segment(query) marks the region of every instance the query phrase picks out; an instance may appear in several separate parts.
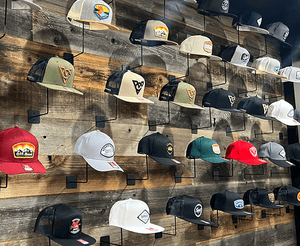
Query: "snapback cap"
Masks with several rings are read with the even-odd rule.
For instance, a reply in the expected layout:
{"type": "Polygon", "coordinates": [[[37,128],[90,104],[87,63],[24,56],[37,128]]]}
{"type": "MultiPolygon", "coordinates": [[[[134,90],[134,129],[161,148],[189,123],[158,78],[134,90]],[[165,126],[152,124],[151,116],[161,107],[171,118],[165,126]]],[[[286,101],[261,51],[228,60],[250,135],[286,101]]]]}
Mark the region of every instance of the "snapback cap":
{"type": "Polygon", "coordinates": [[[165,231],[163,227],[150,223],[150,211],[148,206],[144,201],[129,198],[129,199],[116,202],[112,207],[110,211],[109,218],[109,225],[119,227],[127,230],[132,232],[144,234],[151,234],[160,232],[165,231]]]}
{"type": "Polygon", "coordinates": [[[293,106],[289,103],[282,99],[280,100],[275,102],[270,105],[266,116],[273,117],[284,124],[290,126],[295,126],[300,125],[300,123],[293,118],[294,116],[294,110],[293,106]]]}
{"type": "Polygon", "coordinates": [[[296,206],[300,206],[300,190],[294,187],[284,186],[279,187],[275,188],[273,192],[274,192],[276,200],[282,201],[289,204],[296,206]]]}
{"type": "Polygon", "coordinates": [[[286,157],[291,158],[289,159],[296,160],[298,162],[300,162],[300,143],[293,143],[295,144],[290,144],[285,147],[286,155],[286,157]]]}
{"type": "Polygon", "coordinates": [[[213,43],[212,42],[208,37],[199,35],[195,35],[187,38],[182,42],[179,48],[179,51],[183,53],[190,54],[190,58],[199,58],[204,57],[208,58],[212,60],[221,60],[221,58],[212,54],[213,47],[213,43]]]}
{"type": "Polygon", "coordinates": [[[287,77],[286,79],[282,79],[282,82],[287,82],[300,83],[300,69],[299,67],[289,66],[282,69],[280,69],[280,75],[287,77]]]}
{"type": "Polygon", "coordinates": [[[205,220],[201,218],[202,213],[203,209],[202,203],[197,199],[193,197],[186,195],[181,195],[170,198],[168,201],[166,209],[166,213],[169,215],[173,215],[179,218],[189,222],[205,226],[212,226],[213,224],[211,221],[205,220]]]}
{"type": "Polygon", "coordinates": [[[283,167],[288,167],[295,166],[294,164],[286,160],[286,155],[284,147],[277,143],[273,142],[269,142],[260,146],[260,150],[258,156],[267,158],[272,162],[277,165],[283,167]]]}
{"type": "Polygon", "coordinates": [[[238,110],[242,110],[246,112],[246,113],[255,117],[256,117],[267,120],[272,120],[272,118],[266,116],[266,115],[268,111],[268,107],[269,107],[268,103],[264,100],[255,96],[253,97],[245,98],[241,100],[237,107],[238,110]]]}
{"type": "Polygon", "coordinates": [[[140,75],[130,71],[131,70],[123,70],[110,75],[107,81],[105,90],[104,91],[111,94],[120,99],[127,102],[138,103],[155,103],[143,97],[145,86],[145,82],[144,78],[140,75]]]}
{"type": "Polygon", "coordinates": [[[130,36],[129,39],[133,44],[142,44],[146,46],[172,45],[178,45],[176,42],[168,40],[169,32],[169,30],[167,26],[164,22],[157,20],[144,20],[144,21],[137,23],[133,30],[132,31],[130,36]]]}
{"type": "Polygon", "coordinates": [[[223,60],[232,64],[239,67],[243,67],[254,70],[254,68],[247,66],[247,65],[250,60],[250,54],[247,49],[244,48],[238,45],[229,45],[221,54],[221,56],[223,60]]]}
{"type": "Polygon", "coordinates": [[[6,129],[0,132],[0,170],[6,174],[11,175],[27,173],[44,173],[47,171],[42,164],[38,159],[38,154],[39,146],[36,137],[29,132],[20,128],[17,126],[6,129]]]}
{"type": "Polygon", "coordinates": [[[283,205],[279,205],[275,204],[275,197],[274,193],[270,190],[261,188],[254,188],[256,189],[251,189],[245,192],[243,198],[245,205],[249,204],[261,207],[270,208],[280,208],[284,207],[283,205]]]}
{"type": "Polygon", "coordinates": [[[189,143],[189,144],[186,151],[186,157],[190,159],[194,158],[195,159],[199,158],[205,161],[213,163],[220,163],[227,162],[228,160],[221,158],[221,153],[220,148],[216,141],[212,139],[206,138],[202,136],[196,139],[189,143]]]}
{"type": "Polygon", "coordinates": [[[196,92],[195,87],[190,84],[180,81],[178,82],[170,82],[162,87],[161,91],[160,92],[159,100],[164,101],[172,101],[173,103],[182,107],[194,109],[205,109],[195,104],[196,92]]]}
{"type": "Polygon", "coordinates": [[[223,15],[232,17],[236,17],[236,15],[229,13],[229,10],[230,4],[229,0],[197,0],[198,4],[197,11],[198,9],[198,13],[212,15],[223,15]]]}
{"type": "Polygon", "coordinates": [[[122,168],[114,161],[115,146],[113,140],[109,136],[103,133],[98,130],[96,130],[85,134],[79,137],[75,145],[74,152],[82,156],[89,165],[96,170],[104,172],[107,171],[114,171],[114,170],[123,172],[122,168]]]}
{"type": "Polygon", "coordinates": [[[210,205],[211,203],[211,208],[214,210],[218,210],[235,215],[243,215],[245,216],[250,215],[254,215],[254,213],[247,212],[243,210],[244,206],[244,202],[241,196],[237,193],[231,192],[226,190],[219,193],[214,194],[211,198],[210,205]]]}
{"type": "Polygon", "coordinates": [[[275,76],[279,78],[285,79],[288,77],[279,74],[280,68],[280,64],[279,60],[273,58],[267,57],[257,58],[252,64],[252,67],[256,69],[255,73],[258,74],[264,74],[271,75],[275,76]]]}
{"type": "Polygon", "coordinates": [[[285,42],[289,34],[289,29],[286,25],[281,22],[274,22],[276,23],[271,23],[264,27],[265,29],[269,31],[269,35],[272,36],[287,45],[291,46],[291,45],[285,42]]]}
{"type": "Polygon", "coordinates": [[[80,212],[76,209],[72,207],[68,206],[64,204],[59,204],[50,206],[43,209],[39,214],[36,221],[34,232],[40,232],[46,236],[50,239],[61,245],[68,246],[73,246],[92,245],[96,243],[96,239],[82,232],[82,216],[80,212]]]}
{"type": "Polygon", "coordinates": [[[111,7],[107,3],[102,0],[76,0],[71,7],[67,15],[67,21],[71,24],[82,28],[84,23],[84,29],[95,30],[104,30],[108,29],[113,30],[120,30],[115,25],[111,25],[113,14],[111,7]]]}
{"type": "Polygon", "coordinates": [[[226,152],[226,159],[233,159],[246,164],[253,165],[259,165],[263,164],[268,163],[268,162],[258,158],[257,151],[256,149],[251,143],[240,140],[238,140],[228,146],[226,152]]]}
{"type": "Polygon", "coordinates": [[[73,84],[75,73],[75,69],[71,63],[61,58],[57,57],[52,57],[48,56],[40,59],[35,63],[28,73],[27,80],[38,83],[38,84],[51,89],[72,92],[78,94],[83,95],[83,93],[73,88],[73,84]]]}
{"type": "Polygon", "coordinates": [[[156,161],[164,165],[185,165],[180,162],[174,158],[173,144],[172,143],[169,139],[169,138],[157,132],[147,136],[141,139],[138,145],[138,151],[136,151],[140,154],[145,154],[147,155],[156,161]]]}

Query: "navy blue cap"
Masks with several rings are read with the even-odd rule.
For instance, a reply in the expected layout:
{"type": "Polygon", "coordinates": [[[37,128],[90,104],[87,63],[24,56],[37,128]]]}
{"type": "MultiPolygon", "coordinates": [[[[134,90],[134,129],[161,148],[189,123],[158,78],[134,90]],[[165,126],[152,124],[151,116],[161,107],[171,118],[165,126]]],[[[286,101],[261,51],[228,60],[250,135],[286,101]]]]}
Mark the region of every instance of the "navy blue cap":
{"type": "Polygon", "coordinates": [[[300,162],[300,143],[293,143],[295,144],[290,144],[285,147],[286,157],[287,157],[298,162],[300,162]]]}
{"type": "Polygon", "coordinates": [[[300,206],[300,190],[294,187],[284,186],[279,187],[275,188],[273,192],[274,192],[276,200],[282,201],[289,204],[297,206],[300,206]]]}

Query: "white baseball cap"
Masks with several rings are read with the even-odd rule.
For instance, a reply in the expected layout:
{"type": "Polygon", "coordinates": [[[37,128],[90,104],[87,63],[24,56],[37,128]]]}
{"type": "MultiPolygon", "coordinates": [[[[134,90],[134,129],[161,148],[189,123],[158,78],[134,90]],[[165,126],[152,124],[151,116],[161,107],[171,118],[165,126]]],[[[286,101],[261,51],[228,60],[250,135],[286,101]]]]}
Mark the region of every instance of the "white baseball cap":
{"type": "Polygon", "coordinates": [[[248,67],[247,65],[250,59],[250,54],[247,49],[244,48],[238,45],[229,45],[221,54],[221,56],[223,60],[228,62],[236,66],[248,68],[253,70],[256,68],[248,67]]]}
{"type": "Polygon", "coordinates": [[[300,123],[293,118],[294,114],[294,110],[293,106],[289,103],[282,99],[271,104],[268,109],[267,116],[276,118],[279,121],[287,125],[292,126],[300,125],[300,123]]]}
{"type": "Polygon", "coordinates": [[[276,59],[268,57],[257,58],[252,64],[252,67],[256,69],[256,73],[259,74],[266,74],[273,75],[279,78],[285,79],[288,77],[279,74],[280,66],[280,61],[276,59]]]}
{"type": "Polygon", "coordinates": [[[115,147],[114,143],[110,137],[104,133],[103,133],[98,130],[81,135],[78,139],[75,145],[74,152],[82,156],[91,167],[98,171],[103,171],[101,172],[110,171],[114,171],[114,170],[123,172],[122,168],[114,161],[114,157],[115,147]]]}
{"type": "Polygon", "coordinates": [[[28,4],[27,5],[32,9],[37,10],[41,10],[42,8],[38,5],[34,3],[33,4],[33,0],[19,0],[17,1],[12,1],[14,2],[23,4],[22,3],[28,4]]]}
{"type": "Polygon", "coordinates": [[[287,79],[282,79],[282,82],[291,82],[300,83],[300,69],[299,67],[289,66],[280,70],[280,74],[287,77],[287,79]]]}
{"type": "Polygon", "coordinates": [[[119,30],[119,28],[111,24],[113,12],[110,6],[102,0],[76,0],[71,7],[67,15],[67,19],[70,24],[83,28],[83,23],[85,23],[85,29],[94,30],[108,30],[106,29],[115,30],[119,30]]]}
{"type": "Polygon", "coordinates": [[[129,199],[116,202],[112,207],[110,211],[109,218],[109,225],[118,227],[137,233],[145,234],[149,234],[156,233],[164,231],[164,228],[154,224],[150,224],[150,213],[148,205],[144,201],[129,198],[129,199]]]}

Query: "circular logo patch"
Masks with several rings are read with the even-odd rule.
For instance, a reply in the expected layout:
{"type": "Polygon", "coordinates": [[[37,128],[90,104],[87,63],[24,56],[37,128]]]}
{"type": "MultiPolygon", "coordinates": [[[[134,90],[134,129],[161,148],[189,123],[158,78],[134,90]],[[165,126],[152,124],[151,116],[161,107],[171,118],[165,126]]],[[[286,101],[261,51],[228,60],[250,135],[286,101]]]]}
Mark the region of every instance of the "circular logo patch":
{"type": "Polygon", "coordinates": [[[174,154],[173,153],[173,147],[172,143],[168,143],[167,146],[167,153],[170,155],[174,154]]]}
{"type": "Polygon", "coordinates": [[[203,49],[204,47],[204,51],[210,54],[212,53],[212,43],[210,41],[206,41],[204,44],[203,49]]]}
{"type": "Polygon", "coordinates": [[[300,201],[300,191],[297,195],[297,200],[300,201]]]}
{"type": "Polygon", "coordinates": [[[194,209],[194,212],[195,216],[199,218],[201,216],[202,212],[202,205],[201,204],[197,204],[194,209]]]}
{"type": "Polygon", "coordinates": [[[213,153],[218,154],[219,156],[220,152],[220,149],[218,144],[213,144],[212,147],[213,153]]]}
{"type": "Polygon", "coordinates": [[[245,63],[248,62],[250,57],[249,56],[247,53],[243,53],[241,57],[241,61],[245,63]]]}
{"type": "Polygon", "coordinates": [[[229,0],[223,0],[221,6],[222,10],[227,11],[229,8],[229,0]]]}
{"type": "Polygon", "coordinates": [[[106,157],[109,158],[110,158],[114,156],[114,148],[112,144],[108,143],[109,144],[105,144],[102,148],[100,152],[101,155],[106,157]]]}
{"type": "Polygon", "coordinates": [[[251,147],[249,150],[252,156],[255,157],[257,156],[257,151],[255,147],[251,147]]]}

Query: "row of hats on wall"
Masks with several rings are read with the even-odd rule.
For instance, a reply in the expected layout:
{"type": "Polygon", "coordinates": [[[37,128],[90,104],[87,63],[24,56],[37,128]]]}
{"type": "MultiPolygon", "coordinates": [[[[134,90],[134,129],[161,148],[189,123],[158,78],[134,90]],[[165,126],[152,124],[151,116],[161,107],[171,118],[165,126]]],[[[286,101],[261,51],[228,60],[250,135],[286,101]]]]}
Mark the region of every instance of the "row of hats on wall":
{"type": "MultiPolygon", "coordinates": [[[[260,151],[258,154],[256,149],[251,143],[240,140],[234,142],[227,147],[225,159],[221,157],[221,152],[219,146],[216,141],[204,137],[200,137],[190,142],[187,147],[186,154],[187,159],[201,159],[208,162],[215,163],[220,163],[228,161],[228,159],[236,160],[243,163],[251,165],[261,165],[269,162],[258,158],[258,156],[267,158],[272,162],[281,167],[290,167],[295,165],[287,160],[286,156],[293,160],[300,161],[300,143],[292,144],[287,146],[285,151],[284,147],[277,143],[273,142],[269,142],[260,146],[260,151]]],[[[7,129],[0,132],[0,170],[6,174],[11,175],[26,173],[45,173],[46,169],[38,159],[38,150],[39,148],[37,139],[31,133],[16,126],[7,129]]],[[[114,160],[115,152],[115,146],[113,141],[108,135],[97,130],[83,134],[79,137],[75,145],[74,152],[82,156],[91,167],[98,171],[124,171],[114,160]]],[[[174,151],[173,144],[167,136],[157,132],[144,137],[139,141],[137,153],[148,156],[157,162],[167,166],[176,165],[185,165],[174,158],[174,151]]]]}
{"type": "MultiPolygon", "coordinates": [[[[285,205],[276,204],[275,200],[296,206],[300,206],[300,190],[294,187],[284,186],[274,188],[274,193],[270,190],[262,188],[256,188],[245,191],[243,198],[237,193],[226,190],[214,194],[211,198],[210,203],[212,210],[219,210],[237,216],[244,216],[255,215],[252,211],[252,205],[266,208],[281,209],[285,205]],[[251,205],[251,212],[244,211],[244,205],[251,205]]],[[[40,233],[59,244],[67,246],[82,245],[91,245],[95,243],[96,239],[82,232],[82,214],[76,209],[64,204],[57,204],[43,209],[39,214],[36,220],[34,231],[40,233]]],[[[164,228],[150,222],[150,210],[147,204],[143,201],[129,198],[125,200],[121,200],[114,203],[110,210],[109,217],[109,225],[121,228],[135,233],[144,234],[155,234],[164,232],[164,228]]],[[[201,201],[194,197],[187,195],[179,195],[169,199],[166,206],[166,214],[174,216],[188,222],[203,226],[219,226],[219,222],[216,223],[202,218],[203,206],[201,201]]]]}

